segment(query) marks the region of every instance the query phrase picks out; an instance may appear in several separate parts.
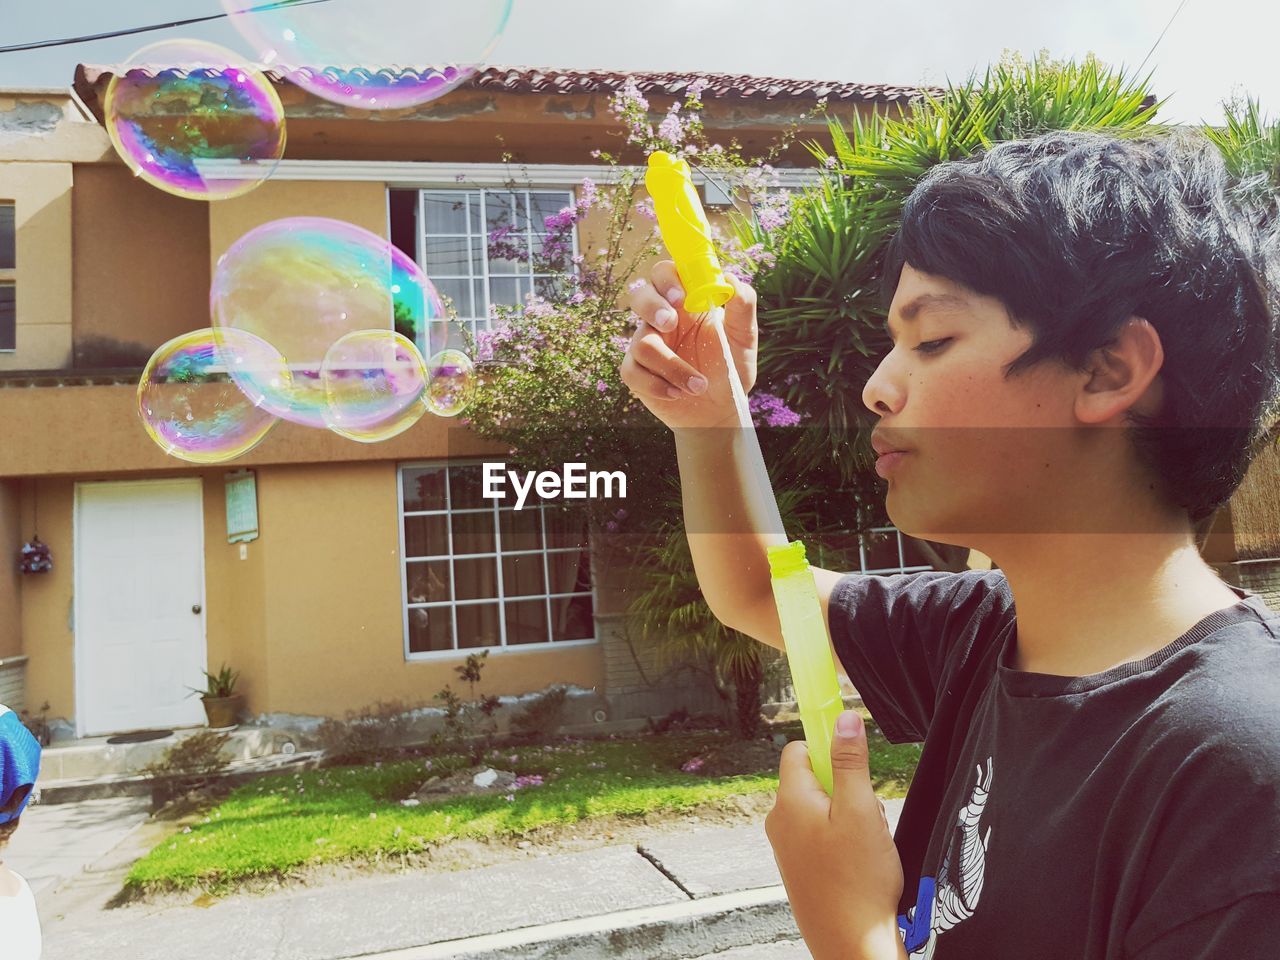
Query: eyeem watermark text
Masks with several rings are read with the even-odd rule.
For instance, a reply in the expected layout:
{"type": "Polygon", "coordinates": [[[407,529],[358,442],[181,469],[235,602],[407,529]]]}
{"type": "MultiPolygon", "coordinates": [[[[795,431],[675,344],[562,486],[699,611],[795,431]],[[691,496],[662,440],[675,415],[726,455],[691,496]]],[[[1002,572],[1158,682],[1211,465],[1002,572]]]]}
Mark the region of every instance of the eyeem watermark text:
{"type": "Polygon", "coordinates": [[[508,481],[517,495],[514,509],[521,510],[531,489],[542,499],[561,497],[571,499],[626,498],[626,475],[621,471],[587,471],[585,463],[565,463],[560,473],[553,471],[526,471],[522,477],[517,471],[507,470],[504,463],[485,462],[483,466],[483,497],[490,499],[506,499],[505,485],[508,481]]]}

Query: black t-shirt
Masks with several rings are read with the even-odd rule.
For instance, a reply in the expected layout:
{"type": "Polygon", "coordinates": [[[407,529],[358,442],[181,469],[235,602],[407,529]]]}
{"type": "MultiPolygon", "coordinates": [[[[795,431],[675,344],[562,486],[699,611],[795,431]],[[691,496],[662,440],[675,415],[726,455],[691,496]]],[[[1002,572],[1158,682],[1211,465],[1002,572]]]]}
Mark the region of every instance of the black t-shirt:
{"type": "Polygon", "coordinates": [[[831,596],[830,625],[836,652],[878,726],[891,742],[924,742],[922,755],[894,836],[906,876],[898,921],[911,957],[938,960],[1269,960],[1280,956],[1280,621],[1258,595],[1232,587],[1241,602],[1211,614],[1156,653],[1097,674],[1069,678],[1012,669],[1016,624],[1012,593],[1001,571],[929,572],[888,576],[849,574],[838,581],[831,596]]]}

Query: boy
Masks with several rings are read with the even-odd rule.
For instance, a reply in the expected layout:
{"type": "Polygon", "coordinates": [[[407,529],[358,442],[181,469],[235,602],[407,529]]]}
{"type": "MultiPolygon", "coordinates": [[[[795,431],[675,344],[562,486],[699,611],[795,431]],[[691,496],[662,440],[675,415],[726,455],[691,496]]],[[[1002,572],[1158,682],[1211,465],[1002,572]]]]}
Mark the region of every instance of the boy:
{"type": "MultiPolygon", "coordinates": [[[[41,749],[39,743],[9,708],[0,703],[0,855],[18,826],[19,819],[28,801],[39,772],[41,749]]],[[[34,897],[25,880],[0,861],[0,955],[7,960],[39,960],[42,948],[42,939],[34,897]]]]}
{"type": "MultiPolygon", "coordinates": [[[[1280,620],[1255,594],[1225,584],[1199,555],[1192,528],[1230,498],[1276,417],[1280,259],[1274,219],[1236,194],[1216,148],[1198,133],[1122,137],[1058,130],[934,168],[914,188],[886,253],[883,288],[892,347],[862,389],[863,404],[880,419],[872,436],[891,520],[906,535],[979,549],[999,570],[876,576],[813,570],[835,654],[888,740],[925,744],[891,844],[870,792],[864,736],[832,741],[837,787],[828,801],[795,743],[784,750],[777,803],[766,825],[799,927],[816,960],[905,957],[945,960],[1175,960],[1280,957],[1280,620]]],[[[782,649],[764,550],[780,538],[757,531],[732,402],[714,334],[684,313],[674,265],[664,261],[632,299],[641,321],[621,367],[625,383],[676,435],[687,534],[703,595],[721,622],[782,649]]],[[[724,323],[745,389],[755,381],[755,293],[738,283],[724,323]]]]}

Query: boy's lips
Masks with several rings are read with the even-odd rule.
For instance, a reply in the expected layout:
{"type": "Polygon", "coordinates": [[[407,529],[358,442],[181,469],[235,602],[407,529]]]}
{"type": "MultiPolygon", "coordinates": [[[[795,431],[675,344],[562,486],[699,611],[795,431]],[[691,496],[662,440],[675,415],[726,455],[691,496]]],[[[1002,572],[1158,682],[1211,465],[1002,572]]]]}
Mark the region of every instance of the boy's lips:
{"type": "Polygon", "coordinates": [[[873,432],[871,439],[871,443],[877,455],[882,456],[888,454],[899,452],[908,452],[908,449],[893,437],[882,431],[880,432],[873,432]]]}
{"type": "Polygon", "coordinates": [[[878,475],[884,478],[888,478],[890,472],[894,470],[907,455],[910,451],[891,451],[880,454],[875,464],[875,469],[878,475]]]}

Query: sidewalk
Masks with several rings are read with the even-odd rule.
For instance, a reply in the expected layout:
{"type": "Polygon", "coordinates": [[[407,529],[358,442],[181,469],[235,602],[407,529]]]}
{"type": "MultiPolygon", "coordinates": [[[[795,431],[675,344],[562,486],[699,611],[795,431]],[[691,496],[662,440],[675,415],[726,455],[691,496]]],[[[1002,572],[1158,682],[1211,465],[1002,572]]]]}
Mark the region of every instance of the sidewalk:
{"type": "MultiPolygon", "coordinates": [[[[105,911],[93,904],[44,916],[46,960],[170,960],[176,950],[192,960],[400,960],[550,958],[573,960],[606,956],[682,960],[742,946],[777,943],[777,960],[806,960],[761,819],[740,826],[655,830],[637,843],[611,845],[582,852],[539,856],[468,870],[385,875],[260,897],[240,895],[203,907],[137,906],[105,911]]],[[[100,895],[103,875],[123,876],[125,858],[118,850],[85,876],[97,879],[100,895]]],[[[75,901],[76,882],[62,887],[53,900],[75,901]]],[[[886,801],[891,826],[895,825],[902,801],[886,801]]]]}
{"type": "Polygon", "coordinates": [[[87,867],[102,858],[148,819],[150,808],[150,797],[124,797],[51,805],[32,803],[23,814],[18,828],[3,855],[4,862],[27,880],[40,906],[63,881],[79,877],[87,867]]]}

